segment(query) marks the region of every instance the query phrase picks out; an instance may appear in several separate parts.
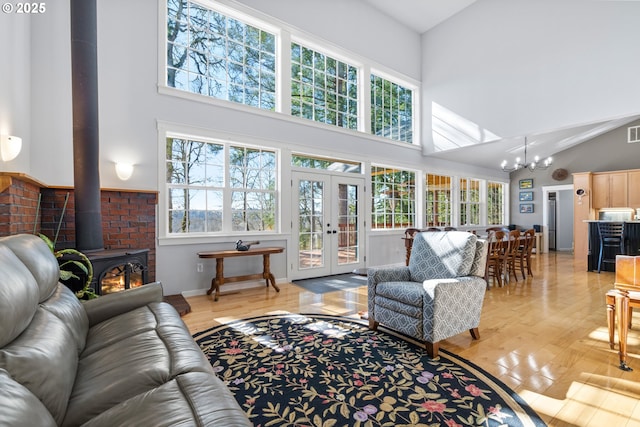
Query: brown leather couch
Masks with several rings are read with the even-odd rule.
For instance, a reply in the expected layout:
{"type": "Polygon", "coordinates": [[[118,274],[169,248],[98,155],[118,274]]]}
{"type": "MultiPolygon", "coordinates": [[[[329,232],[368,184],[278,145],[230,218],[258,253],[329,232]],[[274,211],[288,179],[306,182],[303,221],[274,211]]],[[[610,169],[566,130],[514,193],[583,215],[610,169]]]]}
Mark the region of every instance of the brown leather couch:
{"type": "Polygon", "coordinates": [[[65,286],[59,283],[59,269],[57,261],[40,237],[26,234],[0,238],[0,424],[14,426],[172,426],[251,426],[250,422],[225,385],[214,373],[209,363],[173,307],[163,301],[160,282],[82,302],[65,286]]]}

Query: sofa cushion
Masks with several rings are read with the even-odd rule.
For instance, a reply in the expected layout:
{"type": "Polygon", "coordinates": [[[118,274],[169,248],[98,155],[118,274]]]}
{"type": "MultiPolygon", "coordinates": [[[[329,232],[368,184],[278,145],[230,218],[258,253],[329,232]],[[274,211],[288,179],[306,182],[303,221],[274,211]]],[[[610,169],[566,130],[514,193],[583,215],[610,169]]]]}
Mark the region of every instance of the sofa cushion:
{"type": "Polygon", "coordinates": [[[67,325],[60,318],[43,308],[39,308],[30,325],[21,335],[12,342],[0,349],[0,368],[7,370],[13,379],[23,385],[40,400],[51,414],[58,424],[63,420],[66,410],[69,397],[74,384],[78,360],[77,345],[74,337],[67,325]]]}
{"type": "Polygon", "coordinates": [[[477,236],[471,233],[460,231],[449,231],[447,232],[423,232],[415,235],[413,243],[409,266],[411,273],[411,280],[421,282],[428,279],[451,278],[469,275],[475,257],[477,236]]]}
{"type": "Polygon", "coordinates": [[[88,324],[88,317],[80,301],[72,291],[63,284],[59,283],[53,295],[47,300],[40,304],[41,308],[49,312],[61,320],[65,324],[73,338],[76,345],[76,353],[79,354],[84,349],[87,335],[89,329],[88,324]]]}
{"type": "Polygon", "coordinates": [[[4,346],[19,336],[30,323],[34,316],[38,305],[39,291],[36,281],[27,268],[11,250],[0,242],[0,286],[0,347],[4,346]]]}
{"type": "Polygon", "coordinates": [[[0,368],[0,425],[16,427],[31,427],[35,426],[44,427],[53,427],[57,425],[55,421],[40,400],[25,387],[12,379],[6,370],[0,368]]]}
{"type": "Polygon", "coordinates": [[[122,402],[85,423],[82,427],[110,427],[116,425],[149,426],[157,427],[183,425],[204,425],[229,427],[244,426],[248,424],[247,419],[243,412],[237,410],[237,403],[222,381],[212,373],[192,372],[180,375],[164,384],[147,392],[139,394],[122,402]]]}
{"type": "Polygon", "coordinates": [[[155,389],[185,373],[192,372],[212,373],[212,368],[184,325],[177,312],[168,303],[154,303],[108,320],[97,325],[90,329],[86,350],[80,356],[76,381],[69,403],[64,425],[79,425],[127,400],[155,389]]]}
{"type": "Polygon", "coordinates": [[[56,290],[60,274],[58,262],[46,243],[38,236],[26,234],[21,234],[4,237],[0,240],[0,244],[4,245],[10,248],[14,253],[27,268],[35,279],[39,290],[39,297],[38,301],[42,302],[49,298],[56,290]]]}

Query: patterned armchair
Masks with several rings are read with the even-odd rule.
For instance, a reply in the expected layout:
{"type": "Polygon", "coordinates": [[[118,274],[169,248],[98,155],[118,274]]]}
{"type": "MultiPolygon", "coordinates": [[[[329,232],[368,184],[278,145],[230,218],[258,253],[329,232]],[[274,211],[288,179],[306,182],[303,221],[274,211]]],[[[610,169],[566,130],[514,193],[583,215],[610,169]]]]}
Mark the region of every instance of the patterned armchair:
{"type": "Polygon", "coordinates": [[[369,328],[375,330],[380,324],[425,342],[428,354],[433,358],[438,357],[439,341],[469,330],[474,339],[479,339],[478,327],[486,288],[485,271],[487,252],[487,242],[470,233],[462,231],[426,232],[415,234],[409,265],[401,267],[373,268],[368,269],[368,310],[369,328]]]}

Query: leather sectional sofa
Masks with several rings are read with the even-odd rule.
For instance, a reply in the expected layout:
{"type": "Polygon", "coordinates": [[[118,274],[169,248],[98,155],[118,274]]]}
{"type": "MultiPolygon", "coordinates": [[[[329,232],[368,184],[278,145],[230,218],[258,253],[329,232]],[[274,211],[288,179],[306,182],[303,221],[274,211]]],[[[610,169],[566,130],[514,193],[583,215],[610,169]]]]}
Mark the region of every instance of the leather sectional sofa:
{"type": "Polygon", "coordinates": [[[0,424],[14,426],[171,426],[250,426],[248,419],[223,382],[215,376],[209,362],[194,341],[185,325],[173,307],[162,301],[162,286],[156,283],[82,302],[65,286],[59,283],[59,269],[57,261],[45,243],[37,236],[24,234],[0,238],[0,424]]]}

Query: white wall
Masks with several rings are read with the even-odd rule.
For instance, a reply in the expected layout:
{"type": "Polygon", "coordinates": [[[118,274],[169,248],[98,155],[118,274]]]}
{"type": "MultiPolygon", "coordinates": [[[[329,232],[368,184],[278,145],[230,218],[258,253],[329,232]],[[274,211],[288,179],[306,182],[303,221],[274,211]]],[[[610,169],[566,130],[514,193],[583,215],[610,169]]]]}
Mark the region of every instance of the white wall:
{"type": "Polygon", "coordinates": [[[30,31],[31,27],[31,21],[27,15],[0,13],[0,57],[2,61],[0,68],[0,134],[6,134],[21,137],[23,141],[23,147],[21,153],[13,161],[3,162],[0,157],[0,171],[21,172],[28,172],[30,167],[29,161],[31,141],[30,110],[31,110],[30,65],[31,61],[29,48],[31,39],[30,31]],[[7,43],[10,39],[15,42],[7,43]]]}
{"type": "Polygon", "coordinates": [[[423,136],[427,151],[433,148],[430,132],[431,122],[431,102],[436,103],[502,137],[511,137],[553,130],[612,118],[638,114],[640,110],[640,86],[637,82],[640,58],[637,54],[637,42],[640,38],[640,2],[624,1],[536,0],[483,0],[477,2],[423,35],[423,68],[422,79],[424,100],[423,113],[425,129],[423,136]]]}

